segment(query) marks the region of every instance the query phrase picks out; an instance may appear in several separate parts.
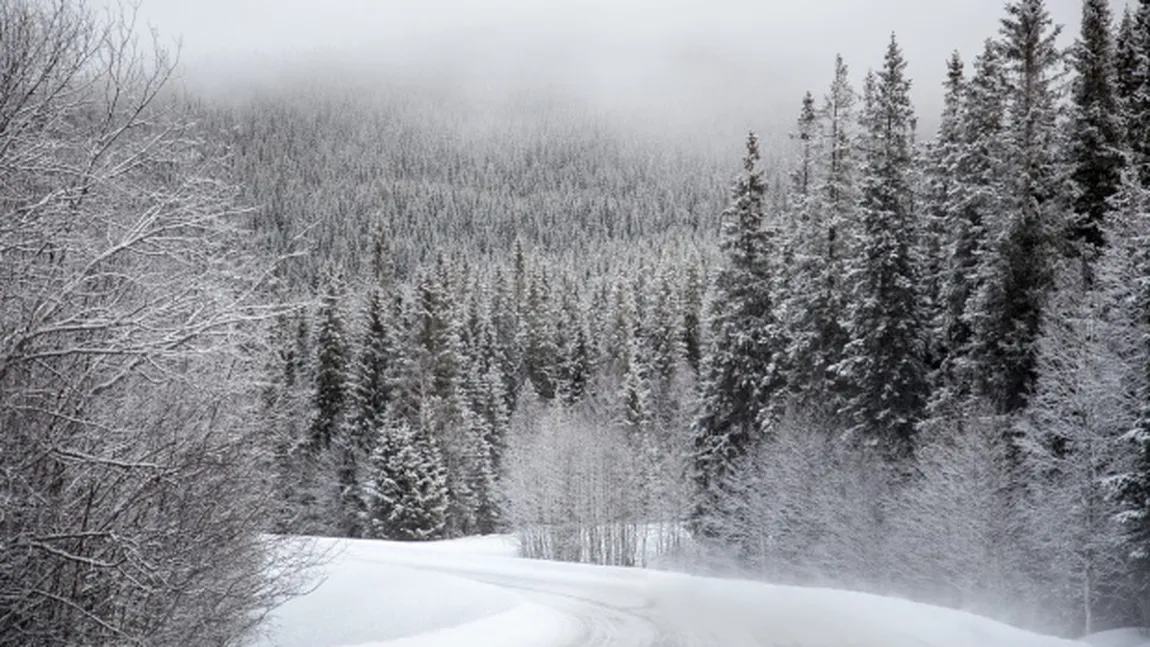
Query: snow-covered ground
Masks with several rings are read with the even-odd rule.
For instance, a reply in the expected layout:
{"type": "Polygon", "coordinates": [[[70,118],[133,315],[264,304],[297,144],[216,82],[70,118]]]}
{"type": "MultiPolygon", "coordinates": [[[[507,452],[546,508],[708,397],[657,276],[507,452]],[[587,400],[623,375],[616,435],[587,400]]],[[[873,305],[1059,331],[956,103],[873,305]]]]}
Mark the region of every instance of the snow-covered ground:
{"type": "Polygon", "coordinates": [[[1150,629],[1128,628],[1106,631],[1094,634],[1082,639],[1092,647],[1150,647],[1150,629]]]}
{"type": "Polygon", "coordinates": [[[512,542],[503,536],[414,545],[385,542],[318,540],[320,546],[333,548],[334,559],[325,567],[326,578],[313,592],[281,606],[271,620],[260,647],[495,647],[562,647],[569,646],[684,647],[709,645],[727,647],[1064,647],[1083,644],[1036,635],[969,614],[893,599],[835,590],[775,586],[752,582],[706,578],[652,571],[516,559],[512,542]]]}

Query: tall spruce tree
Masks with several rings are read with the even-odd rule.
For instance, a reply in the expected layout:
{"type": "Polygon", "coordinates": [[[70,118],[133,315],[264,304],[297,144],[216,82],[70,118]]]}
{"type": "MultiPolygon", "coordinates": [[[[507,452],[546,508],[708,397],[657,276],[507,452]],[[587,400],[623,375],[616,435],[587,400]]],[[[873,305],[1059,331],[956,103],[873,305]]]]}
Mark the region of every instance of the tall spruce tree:
{"type": "Polygon", "coordinates": [[[910,81],[905,76],[906,62],[893,35],[880,70],[869,83],[862,118],[862,193],[860,205],[860,235],[847,277],[852,285],[848,325],[850,339],[840,368],[850,381],[850,394],[843,411],[861,440],[878,445],[891,457],[907,456],[912,449],[912,435],[927,395],[923,312],[918,292],[919,268],[913,251],[917,225],[911,206],[911,186],[909,174],[913,156],[914,111],[909,98],[910,81]]]}
{"type": "MultiPolygon", "coordinates": [[[[793,259],[787,271],[789,275],[785,310],[789,341],[788,358],[791,390],[804,404],[836,412],[843,389],[840,378],[831,369],[841,361],[846,338],[841,316],[844,310],[846,242],[850,239],[852,221],[857,200],[855,113],[856,93],[849,80],[849,69],[839,55],[835,61],[834,79],[818,114],[812,142],[803,142],[812,159],[808,162],[805,155],[801,174],[808,183],[792,233],[793,259]]],[[[808,106],[805,99],[799,121],[799,133],[806,134],[809,128],[808,106]]]]}
{"type": "Polygon", "coordinates": [[[957,231],[955,213],[961,189],[958,168],[963,145],[962,110],[967,88],[963,62],[957,51],[947,60],[947,71],[944,83],[944,104],[937,135],[928,147],[923,182],[923,224],[920,245],[924,263],[924,304],[932,328],[928,348],[928,365],[933,369],[939,368],[951,351],[950,341],[947,337],[947,308],[945,292],[950,245],[957,231]]]}
{"type": "Polygon", "coordinates": [[[948,236],[939,299],[937,333],[942,355],[940,369],[936,375],[932,406],[962,401],[972,393],[976,374],[976,364],[972,360],[972,320],[974,297],[980,293],[991,236],[1001,206],[1004,156],[1003,133],[1006,117],[1006,81],[1000,49],[993,41],[987,41],[983,51],[973,62],[974,72],[963,93],[958,117],[959,143],[950,169],[952,189],[943,227],[948,236]]]}
{"type": "MultiPolygon", "coordinates": [[[[388,302],[381,289],[377,289],[369,296],[364,312],[364,333],[352,368],[347,416],[338,439],[337,471],[341,490],[341,535],[359,536],[366,531],[364,524],[365,514],[362,483],[366,465],[377,441],[377,430],[391,407],[393,385],[389,377],[392,373],[392,363],[399,353],[388,317],[388,302]]],[[[376,259],[377,266],[383,261],[376,259]]]]}
{"type": "Polygon", "coordinates": [[[725,519],[722,511],[727,509],[728,484],[739,477],[731,470],[763,435],[764,422],[781,404],[777,397],[784,385],[783,359],[785,342],[770,289],[774,284],[769,272],[772,243],[764,212],[766,188],[760,162],[758,138],[752,133],[747,140],[743,169],[733,185],[730,206],[724,211],[722,249],[726,262],[716,277],[709,350],[705,361],[700,405],[692,431],[693,477],[697,491],[692,520],[695,532],[705,537],[721,537],[731,519],[725,519]]]}
{"type": "Polygon", "coordinates": [[[1103,243],[1103,221],[1110,208],[1110,201],[1120,187],[1124,141],[1121,116],[1115,80],[1114,49],[1111,32],[1111,14],[1108,0],[1086,0],[1083,5],[1080,37],[1073,50],[1073,62],[1076,74],[1072,91],[1073,104],[1070,128],[1070,152],[1074,190],[1074,219],[1069,228],[1069,240],[1078,246],[1089,245],[1094,249],[1079,250],[1092,257],[1103,243]]]}
{"type": "Polygon", "coordinates": [[[445,536],[447,525],[448,494],[446,468],[435,440],[423,431],[409,427],[405,422],[396,422],[384,419],[378,427],[378,438],[369,460],[362,492],[368,524],[367,534],[377,538],[410,541],[439,539],[445,536]]]}
{"type": "Polygon", "coordinates": [[[1125,99],[1125,123],[1128,149],[1137,174],[1138,185],[1142,187],[1150,186],[1150,0],[1140,0],[1134,15],[1131,34],[1120,43],[1124,53],[1119,70],[1122,79],[1120,87],[1125,99]]]}
{"type": "Polygon", "coordinates": [[[1141,37],[1135,30],[1135,19],[1130,7],[1126,4],[1113,39],[1115,54],[1114,60],[1115,90],[1119,103],[1123,111],[1123,125],[1127,126],[1126,111],[1138,87],[1138,79],[1139,59],[1141,55],[1141,37]]]}
{"type": "Polygon", "coordinates": [[[1002,189],[999,222],[986,223],[995,246],[986,262],[981,264],[980,291],[968,311],[974,335],[973,356],[978,365],[978,381],[982,393],[994,403],[999,413],[1012,413],[1024,408],[1033,387],[1038,336],[1045,302],[1053,281],[1053,265],[1059,253],[1057,243],[1064,228],[1066,206],[1059,189],[1061,176],[1058,145],[1061,139],[1057,126],[1058,88],[1062,56],[1055,42],[1061,29],[1053,25],[1043,0],[1017,0],[1007,5],[1007,16],[1002,21],[1000,47],[1003,54],[1008,84],[1007,124],[1005,129],[1002,174],[1007,180],[1002,189]]]}
{"type": "Polygon", "coordinates": [[[311,426],[310,441],[316,451],[328,451],[344,419],[347,394],[348,345],[345,336],[346,332],[341,307],[344,288],[341,281],[333,276],[328,282],[322,298],[314,345],[317,356],[315,375],[314,409],[311,426]]]}

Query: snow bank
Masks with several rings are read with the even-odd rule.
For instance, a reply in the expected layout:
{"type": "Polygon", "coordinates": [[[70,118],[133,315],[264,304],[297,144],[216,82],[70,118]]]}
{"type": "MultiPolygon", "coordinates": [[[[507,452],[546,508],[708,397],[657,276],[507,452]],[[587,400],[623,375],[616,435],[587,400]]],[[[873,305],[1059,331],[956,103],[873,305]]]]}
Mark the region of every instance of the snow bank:
{"type": "MultiPolygon", "coordinates": [[[[418,635],[449,634],[455,628],[470,625],[478,631],[507,630],[500,623],[523,623],[526,617],[539,615],[539,620],[532,625],[537,630],[558,631],[552,614],[528,604],[515,594],[496,587],[445,574],[414,569],[396,563],[379,561],[378,556],[405,547],[382,542],[319,539],[314,540],[317,550],[330,551],[332,560],[318,571],[317,586],[311,593],[294,599],[275,610],[257,645],[261,647],[341,647],[373,644],[418,635]]],[[[456,555],[514,555],[516,545],[506,536],[424,544],[426,552],[456,555]]]]}
{"type": "MultiPolygon", "coordinates": [[[[391,542],[318,540],[319,547],[335,547],[339,554],[326,568],[327,577],[314,592],[280,607],[262,647],[547,647],[681,644],[732,647],[780,645],[846,645],[856,647],[1083,647],[1087,645],[1034,634],[975,615],[898,599],[837,590],[783,586],[647,570],[516,559],[514,542],[504,536],[425,544],[400,544],[391,542]]],[[[1138,643],[1092,642],[1095,647],[1146,647],[1138,643]]]]}
{"type": "Polygon", "coordinates": [[[1150,630],[1139,628],[1125,628],[1096,633],[1084,638],[1082,641],[1093,647],[1150,647],[1150,630]]]}

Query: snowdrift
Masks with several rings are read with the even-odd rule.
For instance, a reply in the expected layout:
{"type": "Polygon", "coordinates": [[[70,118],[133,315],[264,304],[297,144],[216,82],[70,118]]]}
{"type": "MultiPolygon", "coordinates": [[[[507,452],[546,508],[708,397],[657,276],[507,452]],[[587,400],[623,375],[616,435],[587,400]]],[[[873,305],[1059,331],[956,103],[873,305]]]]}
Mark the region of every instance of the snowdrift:
{"type": "MultiPolygon", "coordinates": [[[[553,647],[598,645],[636,647],[660,645],[743,647],[1087,647],[1080,643],[1032,634],[976,615],[901,600],[845,591],[770,585],[756,582],[697,577],[673,573],[518,559],[513,542],[504,536],[414,545],[360,540],[316,540],[319,545],[333,548],[336,556],[325,569],[325,580],[311,593],[285,604],[273,616],[259,647],[553,647]]],[[[1131,647],[1123,643],[1096,643],[1096,647],[1131,647]]]]}

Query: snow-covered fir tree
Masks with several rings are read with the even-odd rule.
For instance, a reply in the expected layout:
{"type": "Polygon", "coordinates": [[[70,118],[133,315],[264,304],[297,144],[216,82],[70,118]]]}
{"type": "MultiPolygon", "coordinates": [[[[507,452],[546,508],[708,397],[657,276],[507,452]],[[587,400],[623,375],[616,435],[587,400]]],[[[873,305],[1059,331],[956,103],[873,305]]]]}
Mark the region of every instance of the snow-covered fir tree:
{"type": "Polygon", "coordinates": [[[908,176],[913,157],[914,112],[909,99],[910,80],[905,77],[905,60],[893,35],[880,71],[867,82],[862,118],[862,169],[859,238],[855,244],[846,277],[852,287],[847,328],[850,338],[839,367],[851,385],[843,411],[859,441],[879,446],[889,457],[902,457],[910,454],[914,427],[921,414],[927,395],[924,312],[919,294],[920,267],[914,252],[918,223],[911,207],[911,184],[908,176]]]}
{"type": "Polygon", "coordinates": [[[348,345],[341,301],[344,295],[344,287],[341,280],[334,275],[328,281],[321,302],[315,336],[314,414],[311,422],[310,441],[315,451],[328,451],[346,415],[347,393],[348,345]]]}
{"type": "Polygon", "coordinates": [[[403,421],[396,422],[385,417],[378,422],[375,446],[368,462],[362,493],[367,520],[367,533],[372,537],[409,541],[419,541],[443,538],[447,530],[448,491],[446,470],[437,442],[425,432],[413,429],[403,421]]]}
{"type": "Polygon", "coordinates": [[[935,380],[934,403],[963,400],[972,393],[978,367],[972,355],[975,296],[981,291],[984,277],[983,265],[987,260],[1002,198],[1004,151],[1002,140],[1006,107],[1006,80],[999,48],[991,41],[987,41],[982,52],[974,61],[973,74],[960,98],[958,121],[958,143],[945,158],[953,162],[953,168],[948,165],[951,189],[941,215],[945,220],[940,228],[947,233],[937,311],[937,343],[941,354],[939,370],[935,380]]]}
{"type": "MultiPolygon", "coordinates": [[[[844,279],[847,250],[846,242],[851,238],[857,194],[855,113],[856,93],[849,81],[849,69],[839,55],[835,61],[834,78],[821,109],[816,113],[817,123],[810,140],[802,140],[804,154],[798,176],[807,187],[796,207],[797,211],[790,233],[793,261],[787,269],[787,287],[784,313],[790,342],[787,353],[792,392],[808,406],[821,407],[833,412],[840,408],[843,389],[841,377],[832,369],[841,361],[846,339],[844,321],[846,286],[844,279]]],[[[799,120],[800,139],[810,128],[808,107],[805,101],[799,120]]]]}
{"type": "Polygon", "coordinates": [[[1002,50],[1007,83],[1007,117],[1003,135],[1003,164],[999,171],[1005,179],[997,222],[985,223],[993,247],[987,260],[981,264],[979,291],[967,311],[973,331],[973,357],[977,367],[980,392],[993,400],[1001,413],[1016,412],[1025,406],[1034,384],[1037,346],[1044,305],[1053,284],[1053,266],[1060,252],[1058,242],[1067,220],[1067,202],[1058,190],[1062,175],[1059,148],[1062,139],[1057,120],[1062,54],[1055,41],[1061,29],[1053,25],[1043,0],[1017,0],[1007,5],[997,46],[1002,50]]]}
{"type": "Polygon", "coordinates": [[[773,414],[781,408],[785,371],[783,367],[786,345],[771,289],[776,283],[769,272],[773,250],[772,229],[764,210],[766,192],[757,137],[752,133],[747,140],[743,169],[731,189],[731,204],[722,216],[724,232],[722,246],[726,262],[717,273],[710,321],[711,333],[709,351],[702,370],[699,409],[692,430],[693,476],[698,496],[691,521],[703,537],[722,537],[726,521],[721,512],[725,486],[740,476],[732,472],[740,456],[752,449],[762,436],[773,414]]]}
{"type": "Polygon", "coordinates": [[[1103,225],[1112,197],[1119,191],[1124,160],[1124,134],[1115,75],[1115,59],[1109,0],[1087,0],[1083,3],[1081,34],[1072,51],[1073,66],[1076,72],[1073,83],[1069,149],[1072,167],[1071,176],[1074,183],[1074,219],[1069,225],[1069,236],[1071,244],[1091,246],[1077,251],[1091,257],[1103,243],[1103,225]]]}
{"type": "Polygon", "coordinates": [[[927,347],[928,367],[936,370],[945,360],[954,341],[947,338],[950,326],[950,311],[944,298],[947,275],[948,250],[956,229],[957,220],[954,216],[960,191],[957,175],[963,140],[961,116],[967,87],[964,62],[957,51],[948,59],[944,84],[943,109],[937,135],[927,147],[922,185],[922,208],[919,244],[920,254],[924,262],[923,273],[924,290],[922,295],[926,315],[932,328],[927,347]]]}

